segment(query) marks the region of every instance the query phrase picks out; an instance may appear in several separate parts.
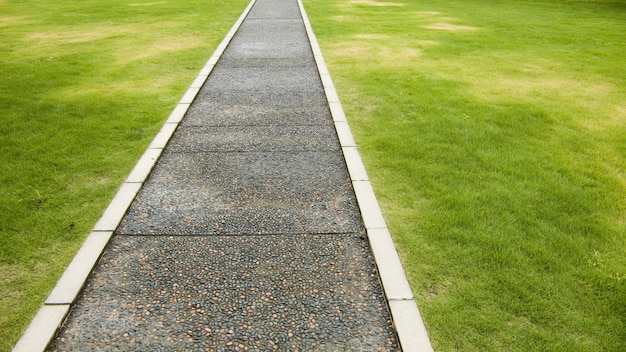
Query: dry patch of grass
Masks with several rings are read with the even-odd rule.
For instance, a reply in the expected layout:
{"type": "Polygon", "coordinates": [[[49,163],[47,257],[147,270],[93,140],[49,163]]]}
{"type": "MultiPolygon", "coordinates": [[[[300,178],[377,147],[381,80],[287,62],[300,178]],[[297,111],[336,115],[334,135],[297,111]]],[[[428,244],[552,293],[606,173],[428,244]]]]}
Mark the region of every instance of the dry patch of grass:
{"type": "Polygon", "coordinates": [[[401,7],[406,5],[404,3],[388,2],[382,2],[371,0],[352,0],[347,3],[353,5],[361,5],[379,7],[401,7]]]}
{"type": "Polygon", "coordinates": [[[388,40],[393,38],[392,36],[384,34],[358,34],[354,37],[358,39],[371,40],[388,40]]]}
{"type": "Polygon", "coordinates": [[[364,35],[358,35],[354,38],[362,40],[350,40],[337,43],[330,48],[331,54],[338,57],[359,58],[372,62],[376,62],[382,66],[396,66],[411,65],[417,57],[421,56],[421,49],[406,47],[401,45],[397,46],[389,46],[379,43],[387,41],[385,36],[362,34],[364,35]]]}
{"type": "Polygon", "coordinates": [[[29,17],[25,16],[15,16],[3,15],[0,19],[0,27],[7,27],[11,26],[18,25],[28,24],[30,21],[29,17]]]}
{"type": "Polygon", "coordinates": [[[441,12],[433,11],[417,11],[412,13],[418,17],[430,17],[439,15],[443,15],[442,14],[441,12]]]}
{"type": "Polygon", "coordinates": [[[157,38],[153,43],[143,43],[133,55],[128,55],[128,53],[122,52],[118,52],[116,55],[118,63],[124,65],[128,64],[133,61],[140,60],[168,53],[202,47],[204,44],[202,39],[192,37],[185,40],[181,40],[177,37],[170,37],[168,38],[157,38]]]}
{"type": "MultiPolygon", "coordinates": [[[[587,115],[587,119],[582,119],[581,122],[582,126],[592,131],[600,131],[619,127],[623,125],[626,120],[626,108],[621,105],[615,105],[613,111],[607,108],[608,114],[601,114],[600,116],[592,114],[587,115]]],[[[625,184],[625,189],[626,187],[626,181],[625,184]]]]}
{"type": "Polygon", "coordinates": [[[69,43],[79,43],[99,40],[114,36],[134,34],[138,32],[135,26],[103,26],[85,31],[87,30],[77,30],[71,27],[62,28],[58,28],[54,31],[37,32],[29,34],[27,38],[31,40],[38,41],[38,45],[42,46],[47,45],[61,45],[69,43]]]}
{"type": "Polygon", "coordinates": [[[461,25],[456,25],[448,23],[443,23],[439,22],[441,23],[436,23],[426,26],[423,28],[432,29],[450,31],[473,31],[478,29],[476,27],[461,25]]]}
{"type": "Polygon", "coordinates": [[[161,1],[159,2],[139,3],[134,3],[128,4],[129,6],[138,7],[147,6],[151,6],[164,4],[167,2],[165,1],[161,1]]]}

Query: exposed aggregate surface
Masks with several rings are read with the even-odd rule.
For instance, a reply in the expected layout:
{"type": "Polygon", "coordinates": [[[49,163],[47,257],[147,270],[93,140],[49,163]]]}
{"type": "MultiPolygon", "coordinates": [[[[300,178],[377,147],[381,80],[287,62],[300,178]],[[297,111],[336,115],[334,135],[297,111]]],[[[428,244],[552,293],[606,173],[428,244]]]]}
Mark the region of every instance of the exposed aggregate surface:
{"type": "Polygon", "coordinates": [[[49,350],[56,351],[392,351],[400,350],[348,173],[296,0],[258,0],[211,73],[128,211],[49,350]]]}
{"type": "Polygon", "coordinates": [[[82,350],[118,350],[151,351],[181,350],[320,351],[386,351],[397,347],[382,294],[378,285],[376,271],[368,257],[368,249],[365,237],[352,235],[315,235],[294,242],[289,236],[206,237],[186,236],[167,237],[137,236],[116,236],[99,264],[53,350],[65,350],[77,345],[82,350]]]}
{"type": "Polygon", "coordinates": [[[299,233],[340,233],[357,232],[363,229],[358,209],[341,152],[273,153],[247,152],[249,153],[166,153],[161,159],[149,179],[140,192],[118,230],[118,234],[195,234],[193,235],[299,233]]]}

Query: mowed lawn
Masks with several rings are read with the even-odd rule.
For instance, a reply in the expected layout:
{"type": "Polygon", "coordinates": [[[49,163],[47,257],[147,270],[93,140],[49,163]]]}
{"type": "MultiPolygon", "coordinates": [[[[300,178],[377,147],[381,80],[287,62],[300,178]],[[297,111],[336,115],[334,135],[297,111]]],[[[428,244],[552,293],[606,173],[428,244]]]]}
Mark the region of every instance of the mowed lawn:
{"type": "MultiPolygon", "coordinates": [[[[408,274],[436,351],[626,351],[626,46],[626,6],[623,1],[519,0],[439,1],[305,0],[306,6],[408,274]]],[[[70,1],[0,0],[0,351],[11,348],[164,120],[247,3],[241,0],[100,0],[70,1]]]]}
{"type": "Polygon", "coordinates": [[[305,5],[403,262],[436,351],[626,351],[626,2],[603,0],[435,0],[305,0],[305,5]]]}
{"type": "Polygon", "coordinates": [[[130,1],[114,0],[0,0],[0,352],[11,349],[121,184],[186,90],[247,4],[249,0],[134,0],[130,1]]]}

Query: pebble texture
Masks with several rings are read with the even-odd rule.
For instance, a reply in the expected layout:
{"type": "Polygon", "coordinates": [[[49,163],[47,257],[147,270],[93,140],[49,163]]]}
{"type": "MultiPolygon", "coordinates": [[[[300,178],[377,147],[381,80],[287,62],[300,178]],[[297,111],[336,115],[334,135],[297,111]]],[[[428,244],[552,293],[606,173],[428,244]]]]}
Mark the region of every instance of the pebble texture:
{"type": "Polygon", "coordinates": [[[310,126],[286,126],[282,125],[266,126],[261,125],[254,128],[247,126],[202,126],[180,127],[177,133],[172,140],[169,151],[174,152],[194,153],[199,152],[269,152],[273,151],[292,152],[326,152],[339,150],[337,135],[332,125],[310,126]]]}
{"type": "Polygon", "coordinates": [[[117,234],[136,235],[169,235],[173,234],[216,235],[259,234],[345,233],[362,231],[363,227],[343,157],[340,152],[307,152],[289,153],[285,152],[207,153],[174,153],[166,152],[139,194],[118,229],[117,234]]]}
{"type": "Polygon", "coordinates": [[[258,0],[199,92],[125,216],[49,350],[56,351],[392,351],[400,349],[364,229],[363,222],[296,0],[258,0]]]}
{"type": "Polygon", "coordinates": [[[339,351],[384,351],[396,349],[397,345],[380,288],[377,284],[377,274],[368,256],[367,241],[362,235],[316,235],[293,241],[290,236],[203,237],[147,237],[117,236],[101,261],[56,343],[51,351],[74,350],[73,346],[81,350],[132,351],[208,350],[213,351],[339,351]]]}

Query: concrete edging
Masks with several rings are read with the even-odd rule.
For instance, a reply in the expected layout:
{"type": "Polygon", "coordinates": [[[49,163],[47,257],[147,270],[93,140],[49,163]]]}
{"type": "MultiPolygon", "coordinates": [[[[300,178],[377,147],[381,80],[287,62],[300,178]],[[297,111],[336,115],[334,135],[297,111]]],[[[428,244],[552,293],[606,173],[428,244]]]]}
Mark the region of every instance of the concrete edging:
{"type": "Polygon", "coordinates": [[[433,351],[427,332],[408,282],[406,276],[367,174],[353,137],[334,85],[301,0],[298,1],[299,6],[331,112],[336,129],[366,229],[371,248],[379,273],[384,292],[389,304],[392,318],[403,351],[433,351]]]}
{"type": "Polygon", "coordinates": [[[54,338],[58,330],[62,325],[81,291],[117,227],[143,184],[158,160],[160,156],[197,94],[251,9],[256,0],[251,1],[219,45],[174,109],[154,139],[120,188],[96,225],[66,269],[49,295],[21,337],[13,348],[13,352],[28,352],[45,351],[54,338]]]}

